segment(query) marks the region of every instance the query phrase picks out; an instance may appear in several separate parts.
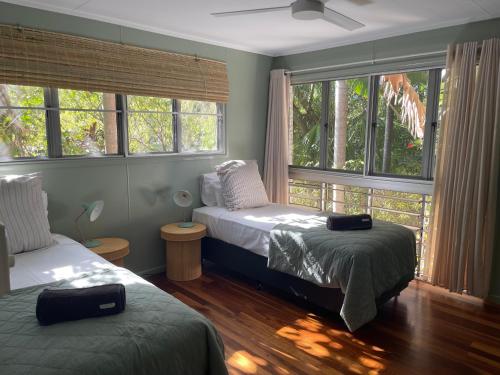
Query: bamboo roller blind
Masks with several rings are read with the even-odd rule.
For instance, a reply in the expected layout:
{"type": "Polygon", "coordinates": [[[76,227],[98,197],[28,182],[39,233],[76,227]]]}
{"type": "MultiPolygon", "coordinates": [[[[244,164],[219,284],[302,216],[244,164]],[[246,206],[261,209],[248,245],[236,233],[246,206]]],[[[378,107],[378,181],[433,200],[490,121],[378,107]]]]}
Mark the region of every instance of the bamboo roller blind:
{"type": "Polygon", "coordinates": [[[75,89],[103,92],[219,102],[228,102],[229,90],[226,63],[168,52],[97,40],[52,32],[6,25],[0,25],[0,83],[75,89]]]}

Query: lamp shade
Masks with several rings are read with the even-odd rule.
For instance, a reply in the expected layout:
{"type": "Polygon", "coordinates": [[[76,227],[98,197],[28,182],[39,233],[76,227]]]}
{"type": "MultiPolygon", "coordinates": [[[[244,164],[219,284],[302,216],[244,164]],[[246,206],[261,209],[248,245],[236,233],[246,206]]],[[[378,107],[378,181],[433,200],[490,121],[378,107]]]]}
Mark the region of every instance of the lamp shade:
{"type": "Polygon", "coordinates": [[[181,207],[189,207],[193,204],[193,199],[191,193],[187,190],[180,190],[176,192],[175,192],[173,196],[174,203],[178,206],[181,207]]]}
{"type": "Polygon", "coordinates": [[[82,206],[84,210],[90,221],[90,222],[94,222],[101,214],[103,210],[104,204],[103,200],[99,200],[89,203],[83,204],[82,206]]]}

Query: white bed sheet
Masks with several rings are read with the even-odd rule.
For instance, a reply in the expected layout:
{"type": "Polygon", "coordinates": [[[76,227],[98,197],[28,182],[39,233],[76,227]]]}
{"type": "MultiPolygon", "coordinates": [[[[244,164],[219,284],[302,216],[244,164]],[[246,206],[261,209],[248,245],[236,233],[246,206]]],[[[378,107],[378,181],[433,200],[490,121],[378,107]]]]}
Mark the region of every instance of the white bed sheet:
{"type": "Polygon", "coordinates": [[[256,208],[230,211],[223,207],[203,207],[194,209],[192,219],[196,222],[206,225],[209,236],[243,248],[259,255],[267,257],[269,250],[270,232],[276,225],[282,223],[291,224],[298,220],[314,217],[318,212],[312,210],[277,204],[271,204],[267,206],[256,208]]]}
{"type": "Polygon", "coordinates": [[[89,250],[79,243],[65,236],[57,234],[53,234],[54,244],[45,248],[29,252],[22,253],[15,255],[15,266],[10,269],[10,275],[11,289],[18,289],[31,286],[45,284],[64,279],[72,278],[82,274],[94,271],[97,269],[117,267],[89,250]]]}

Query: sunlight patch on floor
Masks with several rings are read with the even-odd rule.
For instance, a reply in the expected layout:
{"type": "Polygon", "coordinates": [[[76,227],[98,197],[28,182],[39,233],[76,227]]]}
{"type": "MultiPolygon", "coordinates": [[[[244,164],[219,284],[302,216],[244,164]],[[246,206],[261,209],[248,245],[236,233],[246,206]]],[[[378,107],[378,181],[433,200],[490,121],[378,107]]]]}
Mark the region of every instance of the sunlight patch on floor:
{"type": "Polygon", "coordinates": [[[267,361],[259,357],[252,355],[246,351],[235,351],[227,361],[228,364],[238,370],[246,374],[257,374],[260,366],[264,367],[267,366],[267,361]]]}
{"type": "Polygon", "coordinates": [[[376,354],[381,354],[385,350],[376,346],[371,346],[364,342],[354,337],[351,333],[334,329],[328,329],[312,314],[308,314],[305,318],[296,320],[293,324],[285,326],[277,330],[276,333],[279,337],[292,341],[297,348],[315,357],[322,358],[331,358],[349,370],[349,372],[356,374],[378,374],[387,367],[382,363],[383,359],[376,354]],[[342,350],[348,350],[338,339],[348,340],[350,343],[363,348],[363,355],[359,356],[356,361],[342,355],[342,350]]]}

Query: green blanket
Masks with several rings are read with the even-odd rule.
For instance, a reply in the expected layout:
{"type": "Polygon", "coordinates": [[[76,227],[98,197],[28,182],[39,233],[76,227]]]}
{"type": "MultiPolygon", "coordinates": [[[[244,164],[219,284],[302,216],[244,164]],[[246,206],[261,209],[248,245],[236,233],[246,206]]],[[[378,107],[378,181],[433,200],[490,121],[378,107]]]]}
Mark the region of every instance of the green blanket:
{"type": "Polygon", "coordinates": [[[124,269],[101,270],[77,279],[54,283],[49,286],[63,288],[84,287],[109,283],[121,283],[125,285],[127,302],[125,311],[117,315],[56,324],[51,326],[40,326],[37,321],[35,311],[37,296],[47,286],[38,286],[13,291],[8,295],[0,298],[0,374],[61,375],[81,375],[118,374],[122,375],[189,374],[228,374],[225,366],[223,344],[214,327],[208,320],[170,295],[162,291],[138,276],[124,269]]]}
{"type": "Polygon", "coordinates": [[[318,216],[313,219],[301,220],[291,224],[280,224],[274,227],[271,234],[268,263],[269,268],[292,275],[325,287],[340,287],[345,296],[340,314],[350,331],[354,331],[375,317],[377,312],[376,298],[400,284],[413,280],[416,264],[416,242],[414,232],[400,225],[374,220],[372,229],[351,231],[331,231],[326,228],[326,217],[318,216]]]}

